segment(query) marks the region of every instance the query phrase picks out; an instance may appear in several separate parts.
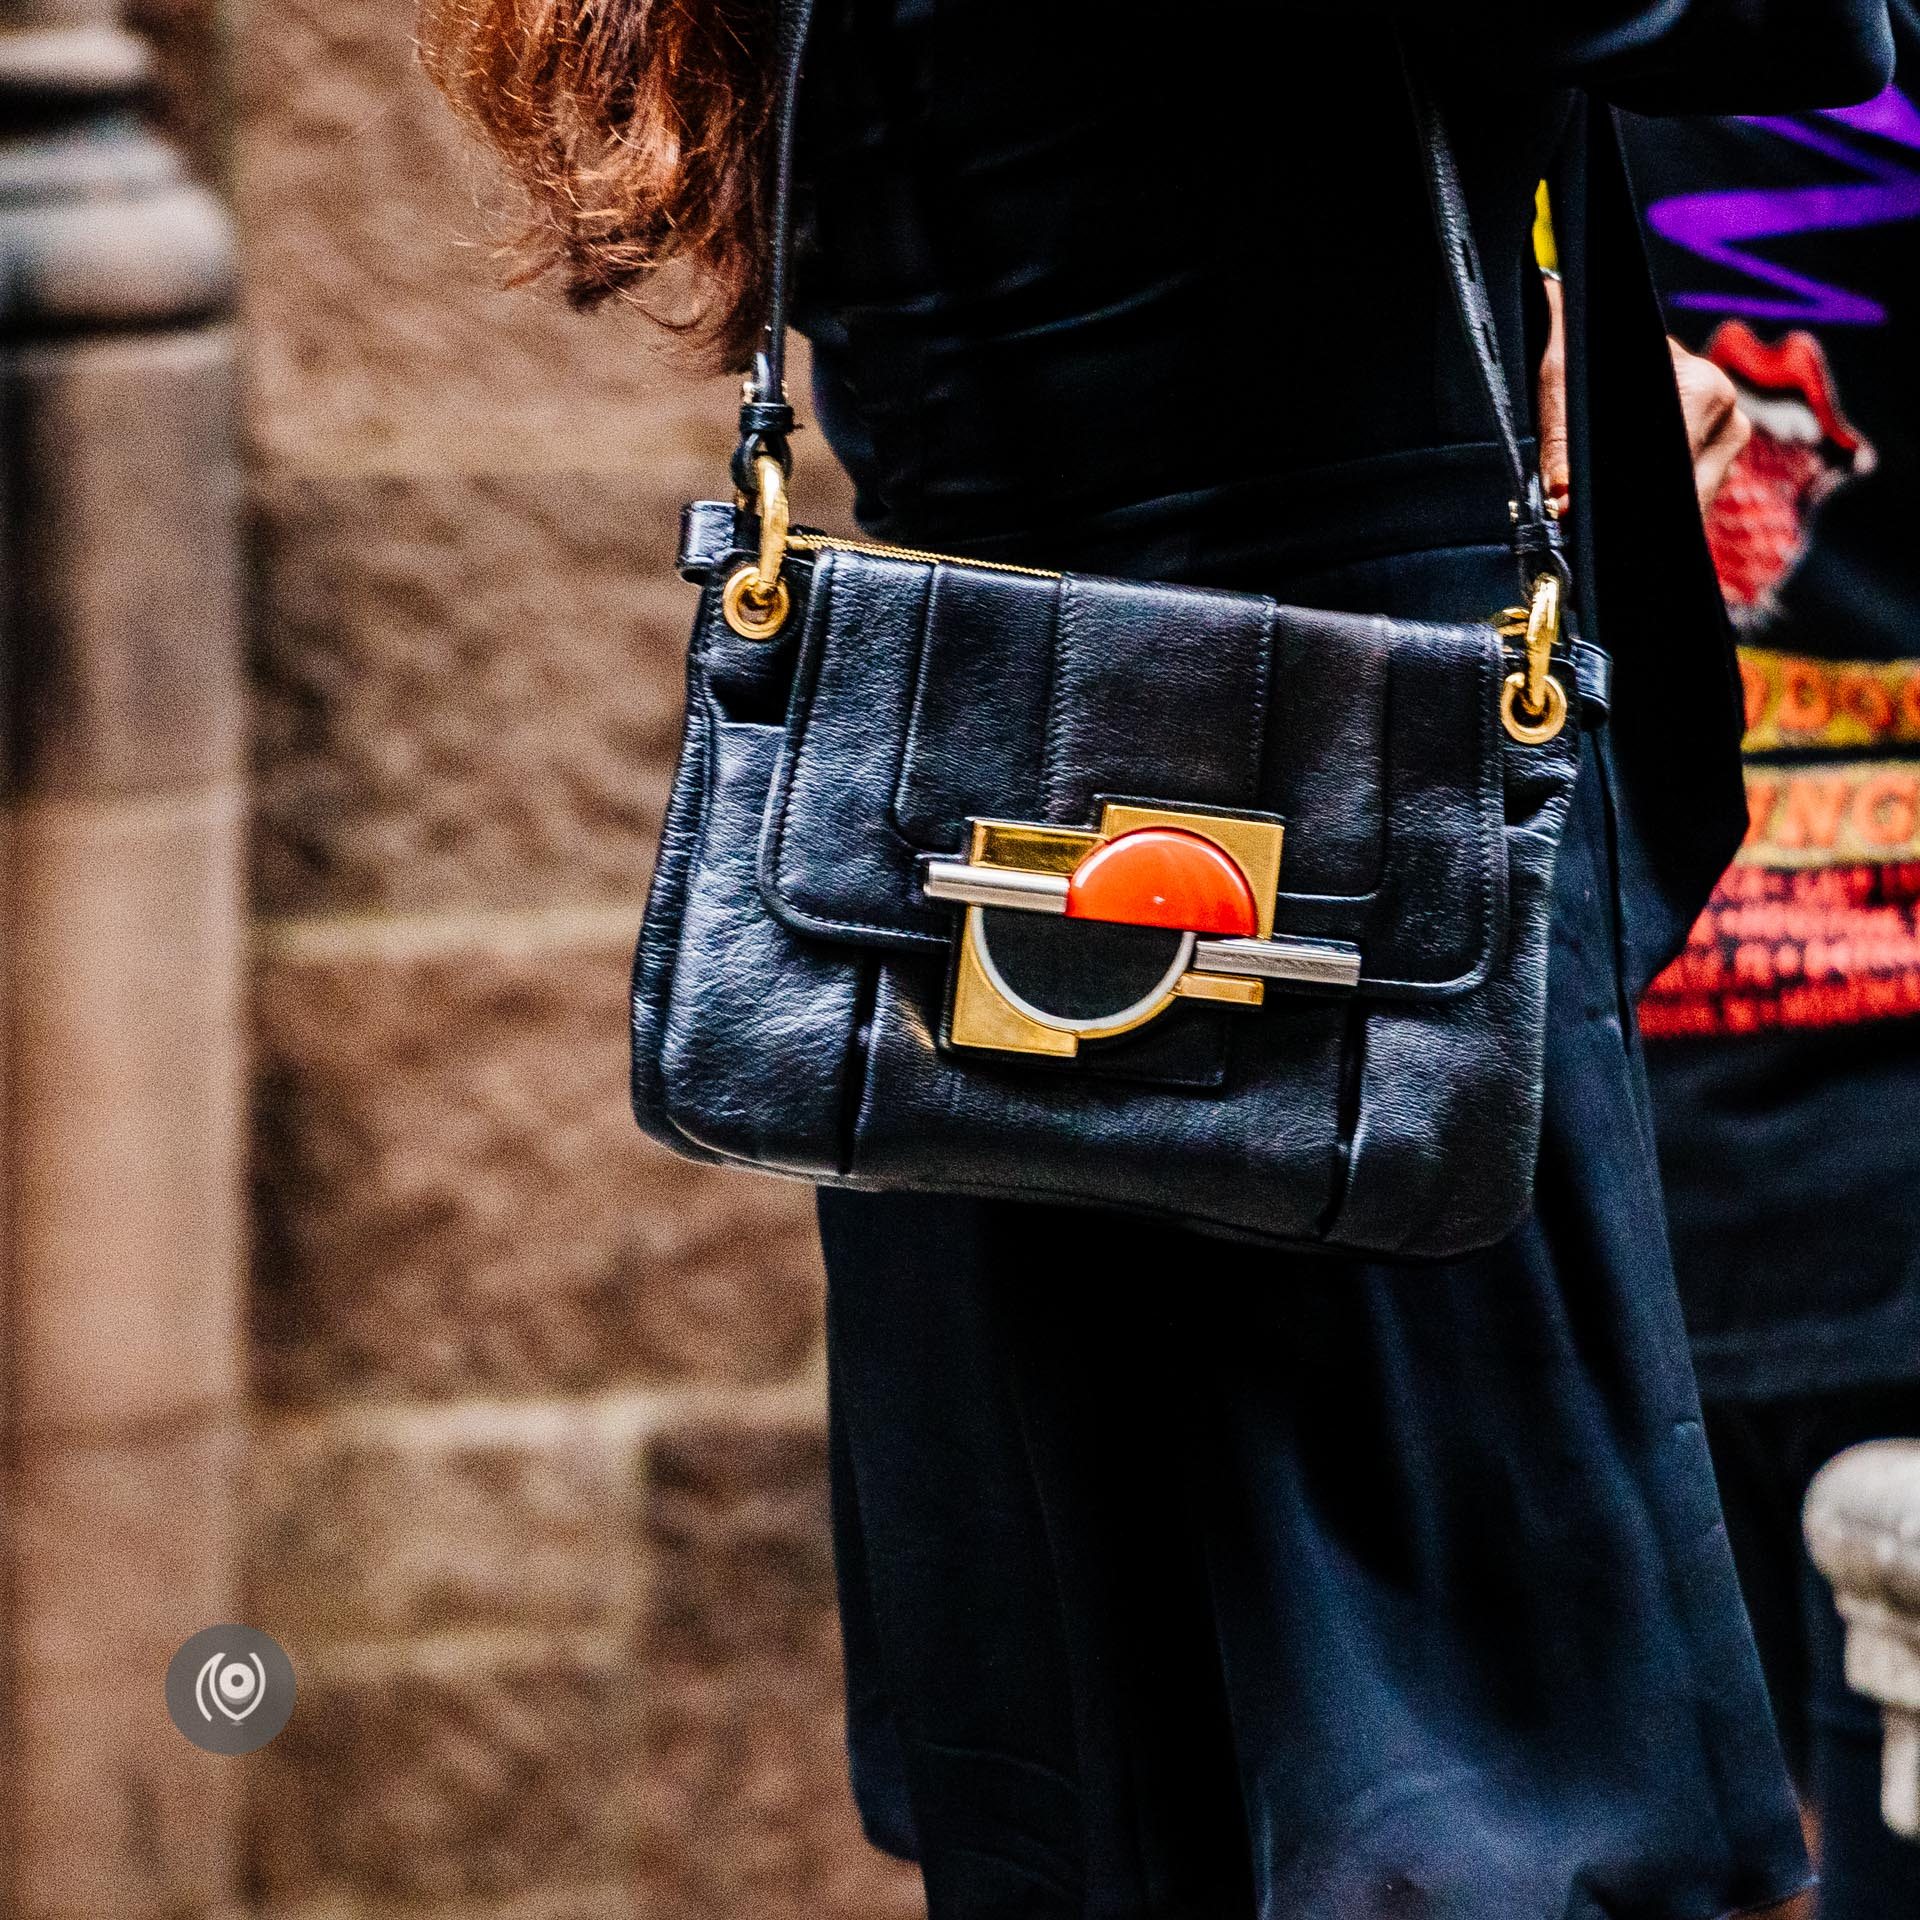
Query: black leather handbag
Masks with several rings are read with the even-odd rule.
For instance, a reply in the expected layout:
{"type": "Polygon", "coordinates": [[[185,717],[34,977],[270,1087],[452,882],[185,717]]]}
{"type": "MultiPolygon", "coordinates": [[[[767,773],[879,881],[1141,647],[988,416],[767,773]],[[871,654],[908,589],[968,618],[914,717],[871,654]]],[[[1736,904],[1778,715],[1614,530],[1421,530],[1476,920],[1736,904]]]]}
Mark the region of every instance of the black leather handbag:
{"type": "Polygon", "coordinates": [[[1441,246],[1508,465],[1524,605],[1482,625],[1417,623],[1288,607],[1256,596],[992,565],[829,537],[789,527],[783,353],[794,110],[808,8],[783,11],[768,330],[745,394],[733,501],[687,508],[681,568],[703,587],[689,656],[685,734],[633,975],[633,1098],[642,1128],[677,1151],[833,1184],[1016,1197],[1135,1210],[1234,1235],[1373,1256],[1441,1258],[1492,1244],[1526,1212],[1539,1144],[1551,873],[1579,763],[1578,734],[1604,704],[1604,659],[1561,631],[1567,566],[1516,433],[1451,147],[1433,103],[1413,84],[1441,246]]]}

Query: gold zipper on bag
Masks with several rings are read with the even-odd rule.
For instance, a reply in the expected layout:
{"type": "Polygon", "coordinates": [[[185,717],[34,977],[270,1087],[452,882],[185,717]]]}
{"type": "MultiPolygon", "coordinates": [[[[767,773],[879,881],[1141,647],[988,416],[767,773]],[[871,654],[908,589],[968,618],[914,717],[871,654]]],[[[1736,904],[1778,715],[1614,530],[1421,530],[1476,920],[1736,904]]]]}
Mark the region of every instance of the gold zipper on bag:
{"type": "Polygon", "coordinates": [[[889,544],[814,533],[790,533],[785,543],[786,551],[806,553],[822,551],[836,551],[929,564],[946,564],[1027,577],[1056,580],[1065,577],[1058,571],[1004,562],[985,560],[889,544]]]}

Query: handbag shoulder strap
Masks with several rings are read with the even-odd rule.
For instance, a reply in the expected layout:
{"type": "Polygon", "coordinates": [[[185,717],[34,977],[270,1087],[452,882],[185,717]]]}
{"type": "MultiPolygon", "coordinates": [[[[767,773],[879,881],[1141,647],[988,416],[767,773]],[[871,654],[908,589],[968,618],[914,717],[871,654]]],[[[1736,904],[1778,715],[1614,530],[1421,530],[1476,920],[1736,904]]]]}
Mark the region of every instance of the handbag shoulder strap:
{"type": "MultiPolygon", "coordinates": [[[[1436,230],[1460,320],[1508,469],[1515,545],[1523,592],[1530,593],[1539,575],[1552,571],[1567,585],[1568,573],[1557,525],[1546,511],[1538,475],[1531,471],[1520,440],[1500,354],[1499,339],[1454,149],[1443,116],[1403,49],[1403,68],[1420,140],[1436,230]]],[[[776,81],[768,223],[767,319],[744,387],[732,477],[744,496],[753,497],[755,462],[771,454],[785,473],[790,469],[789,439],[795,420],[785,387],[785,345],[790,289],[795,131],[803,61],[815,0],[777,0],[776,81]]]]}
{"type": "Polygon", "coordinates": [[[733,481],[745,496],[754,494],[753,466],[760,455],[774,456],[784,472],[790,471],[789,438],[795,423],[785,384],[785,354],[791,273],[794,142],[803,61],[814,0],[777,0],[776,77],[773,108],[772,173],[768,212],[767,318],[742,394],[739,443],[733,459],[733,481]]]}
{"type": "Polygon", "coordinates": [[[1402,65],[1422,151],[1434,221],[1459,317],[1507,465],[1515,547],[1524,591],[1544,572],[1557,573],[1564,589],[1571,581],[1557,522],[1547,513],[1540,478],[1525,457],[1514,418],[1511,398],[1501,358],[1499,337],[1453,144],[1440,109],[1403,48],[1402,65]]]}

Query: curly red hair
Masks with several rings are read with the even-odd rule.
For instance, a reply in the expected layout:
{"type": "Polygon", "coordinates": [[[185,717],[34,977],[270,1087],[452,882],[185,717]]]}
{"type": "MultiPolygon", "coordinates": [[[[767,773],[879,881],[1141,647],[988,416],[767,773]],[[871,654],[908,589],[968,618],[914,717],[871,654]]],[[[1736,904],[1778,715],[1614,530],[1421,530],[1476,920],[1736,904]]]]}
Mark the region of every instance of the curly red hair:
{"type": "Polygon", "coordinates": [[[583,308],[638,289],[669,262],[689,264],[700,292],[697,308],[671,323],[693,334],[729,367],[743,366],[755,340],[764,296],[763,233],[772,120],[772,45],[776,24],[773,0],[420,0],[419,47],[425,71],[463,119],[501,157],[528,200],[531,218],[518,239],[515,284],[551,276],[583,308]]]}

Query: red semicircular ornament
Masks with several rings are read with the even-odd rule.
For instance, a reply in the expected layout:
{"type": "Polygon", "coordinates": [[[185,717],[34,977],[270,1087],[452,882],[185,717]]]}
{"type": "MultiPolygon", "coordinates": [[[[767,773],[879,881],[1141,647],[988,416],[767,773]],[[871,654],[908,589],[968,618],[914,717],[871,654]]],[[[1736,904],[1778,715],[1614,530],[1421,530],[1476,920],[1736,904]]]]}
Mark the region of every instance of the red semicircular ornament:
{"type": "Polygon", "coordinates": [[[1195,833],[1171,827],[1148,826],[1125,833],[1090,852],[1071,875],[1065,912],[1068,918],[1187,931],[1210,936],[1251,937],[1257,934],[1257,910],[1252,890],[1240,866],[1219,846],[1195,833]]]}

